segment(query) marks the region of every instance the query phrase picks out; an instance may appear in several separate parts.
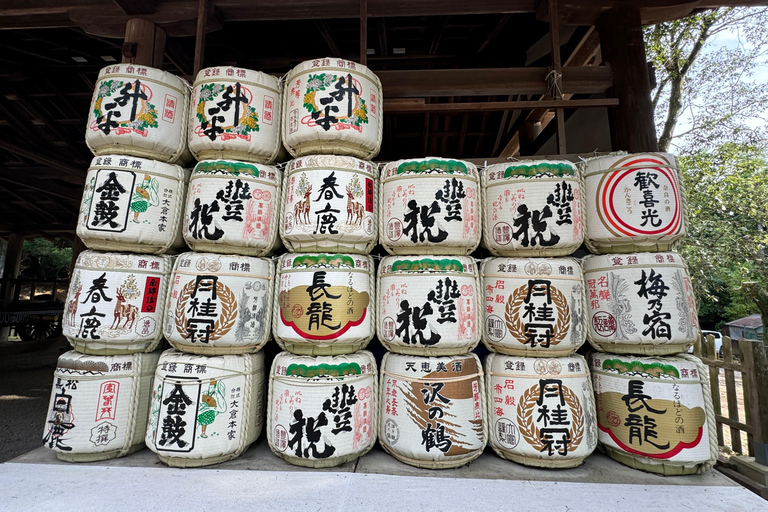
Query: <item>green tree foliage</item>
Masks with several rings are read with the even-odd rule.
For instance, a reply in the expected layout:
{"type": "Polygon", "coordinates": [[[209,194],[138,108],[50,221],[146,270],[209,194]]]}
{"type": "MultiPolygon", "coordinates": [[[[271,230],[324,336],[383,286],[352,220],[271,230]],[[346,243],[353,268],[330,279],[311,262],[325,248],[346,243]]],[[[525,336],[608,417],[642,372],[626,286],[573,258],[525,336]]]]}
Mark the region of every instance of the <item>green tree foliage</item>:
{"type": "Polygon", "coordinates": [[[22,250],[22,259],[20,271],[20,277],[34,279],[45,280],[68,279],[72,256],[72,242],[65,239],[57,239],[53,241],[43,238],[25,239],[22,250]]]}

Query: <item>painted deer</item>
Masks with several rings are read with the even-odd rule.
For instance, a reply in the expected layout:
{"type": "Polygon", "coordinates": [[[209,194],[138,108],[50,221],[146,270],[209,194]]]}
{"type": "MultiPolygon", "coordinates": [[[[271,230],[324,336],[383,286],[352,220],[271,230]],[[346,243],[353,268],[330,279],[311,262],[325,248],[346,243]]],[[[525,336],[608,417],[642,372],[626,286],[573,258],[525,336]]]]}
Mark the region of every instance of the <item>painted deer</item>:
{"type": "Polygon", "coordinates": [[[121,288],[118,288],[116,292],[117,302],[114,311],[114,320],[111,329],[120,328],[120,322],[125,319],[122,329],[128,328],[132,328],[138,315],[138,307],[128,304],[127,304],[121,288]]]}
{"type": "Polygon", "coordinates": [[[354,195],[348,184],[346,188],[348,200],[347,203],[347,224],[360,225],[362,222],[364,211],[362,203],[354,201],[354,195]]]}
{"type": "Polygon", "coordinates": [[[80,285],[77,290],[72,300],[67,303],[67,324],[73,326],[77,325],[76,315],[78,306],[79,297],[82,290],[82,285],[80,285]]]}
{"type": "Polygon", "coordinates": [[[312,186],[310,185],[304,194],[304,198],[300,201],[295,204],[294,209],[294,214],[297,224],[309,224],[310,201],[310,197],[312,186]]]}

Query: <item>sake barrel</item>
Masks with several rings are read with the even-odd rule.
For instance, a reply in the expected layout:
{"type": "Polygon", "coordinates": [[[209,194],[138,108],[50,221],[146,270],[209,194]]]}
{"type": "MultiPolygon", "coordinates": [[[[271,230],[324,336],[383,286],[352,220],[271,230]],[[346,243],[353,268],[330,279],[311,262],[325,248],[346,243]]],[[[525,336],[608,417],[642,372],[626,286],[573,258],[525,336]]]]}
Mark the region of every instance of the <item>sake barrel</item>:
{"type": "Polygon", "coordinates": [[[379,265],[377,286],[378,294],[377,310],[378,314],[377,332],[379,340],[390,351],[398,353],[431,356],[464,354],[474,349],[480,339],[480,328],[482,324],[482,295],[478,269],[472,258],[463,256],[426,257],[412,256],[390,256],[382,259],[379,265]]]}
{"type": "Polygon", "coordinates": [[[597,350],[620,354],[667,355],[686,351],[696,340],[699,330],[697,306],[686,263],[679,254],[672,252],[604,255],[589,255],[583,261],[584,275],[587,295],[588,339],[597,350]]]}
{"type": "Polygon", "coordinates": [[[586,210],[586,242],[593,253],[629,253],[639,251],[669,251],[687,233],[687,214],[684,192],[675,155],[664,153],[627,154],[588,159],[585,164],[586,210]]]}
{"type": "Polygon", "coordinates": [[[189,124],[189,149],[198,161],[222,158],[262,163],[273,162],[280,148],[280,97],[278,79],[270,75],[257,71],[229,66],[220,66],[200,70],[193,84],[189,124]]]}
{"type": "Polygon", "coordinates": [[[332,355],[352,353],[365,347],[374,336],[376,321],[376,310],[374,306],[375,284],[373,260],[369,256],[345,254],[285,254],[278,260],[277,269],[278,282],[273,309],[273,337],[284,350],[301,355],[332,355]]]}
{"type": "Polygon", "coordinates": [[[179,166],[143,158],[121,155],[108,155],[94,158],[88,170],[77,226],[77,234],[89,249],[136,252],[148,254],[161,253],[184,246],[181,228],[189,172],[179,166]]]}
{"type": "Polygon", "coordinates": [[[234,255],[221,255],[206,253],[184,253],[177,258],[172,275],[172,284],[167,306],[165,329],[166,339],[177,349],[184,352],[209,355],[246,353],[259,351],[270,338],[274,266],[269,259],[234,255]]]}
{"type": "Polygon", "coordinates": [[[483,207],[483,243],[494,256],[560,256],[572,254],[581,246],[584,237],[582,215],[582,195],[579,172],[573,163],[565,161],[522,161],[488,166],[482,171],[483,207]]]}
{"type": "Polygon", "coordinates": [[[489,258],[482,263],[481,270],[485,312],[482,338],[485,345],[492,351],[510,355],[534,357],[563,357],[573,353],[585,342],[586,320],[581,266],[577,260],[570,258],[489,258]]]}
{"type": "Polygon", "coordinates": [[[480,243],[482,220],[479,194],[480,186],[477,168],[470,162],[433,157],[419,159],[401,160],[389,163],[385,166],[381,176],[380,243],[389,254],[445,254],[466,255],[475,250],[480,243]]]}
{"type": "Polygon", "coordinates": [[[360,351],[350,355],[308,357],[282,352],[275,357],[271,368],[267,418],[267,438],[270,449],[277,455],[294,465],[319,468],[337,466],[356,459],[369,451],[376,442],[377,414],[377,367],[373,355],[367,351],[360,351]]]}
{"type": "Polygon", "coordinates": [[[169,285],[172,263],[172,257],[137,254],[107,253],[83,251],[77,259],[70,282],[63,321],[63,333],[75,350],[82,353],[103,355],[126,354],[137,352],[150,352],[156,349],[162,340],[162,328],[165,311],[164,306],[169,285]]]}
{"type": "Polygon", "coordinates": [[[184,353],[171,349],[163,352],[157,365],[145,441],[148,448],[157,453],[161,461],[173,467],[197,467],[215,464],[236,458],[254,442],[261,432],[263,425],[265,389],[264,353],[215,356],[203,356],[184,353]]]}
{"type": "Polygon", "coordinates": [[[441,357],[427,357],[386,353],[382,362],[380,389],[380,426],[379,439],[384,450],[402,462],[413,466],[434,469],[457,468],[479,457],[486,445],[487,429],[484,415],[485,401],[482,370],[479,359],[472,353],[463,356],[441,357]]]}
{"type": "Polygon", "coordinates": [[[99,73],[92,99],[85,139],[87,145],[96,156],[108,155],[113,153],[131,155],[172,163],[180,159],[186,148],[190,86],[185,80],[162,70],[144,66],[123,63],[105,67],[99,73]]]}
{"type": "Polygon", "coordinates": [[[274,250],[278,242],[278,226],[281,185],[281,173],[276,167],[230,160],[208,160],[197,163],[190,179],[183,229],[184,239],[193,250],[203,252],[230,253],[257,256],[267,255],[274,250]]]}
{"type": "Polygon", "coordinates": [[[56,452],[58,459],[74,462],[86,462],[116,458],[135,452],[143,447],[152,385],[152,379],[159,356],[159,352],[140,354],[105,356],[87,355],[72,351],[60,355],[54,374],[54,381],[43,436],[43,444],[56,452]]]}
{"type": "Polygon", "coordinates": [[[598,353],[592,353],[589,357],[596,403],[599,441],[609,456],[626,465],[647,471],[669,475],[701,473],[712,467],[717,460],[718,452],[714,411],[708,378],[709,372],[700,360],[684,353],[671,357],[644,357],[598,353]]]}
{"type": "Polygon", "coordinates": [[[348,156],[312,155],[296,159],[289,163],[285,176],[283,202],[284,219],[280,226],[280,234],[285,245],[292,252],[342,251],[368,254],[376,243],[378,232],[378,171],[374,164],[348,156]]]}
{"type": "Polygon", "coordinates": [[[294,157],[325,153],[354,156],[365,159],[370,159],[378,154],[382,139],[383,116],[381,108],[382,90],[379,78],[364,65],[336,58],[322,58],[304,62],[291,70],[286,77],[283,93],[283,109],[282,136],[285,147],[294,157]]]}
{"type": "Polygon", "coordinates": [[[490,443],[495,452],[503,458],[529,466],[551,468],[567,468],[579,466],[596,448],[598,435],[593,393],[587,362],[580,354],[557,358],[533,358],[490,353],[485,362],[486,377],[487,415],[489,419],[490,443]]]}

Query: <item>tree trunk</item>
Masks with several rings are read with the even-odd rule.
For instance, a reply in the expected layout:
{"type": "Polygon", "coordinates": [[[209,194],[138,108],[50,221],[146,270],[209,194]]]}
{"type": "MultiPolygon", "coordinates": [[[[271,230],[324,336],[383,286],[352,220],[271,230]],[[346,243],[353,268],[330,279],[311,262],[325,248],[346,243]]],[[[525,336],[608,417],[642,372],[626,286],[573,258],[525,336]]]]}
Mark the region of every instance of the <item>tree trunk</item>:
{"type": "Polygon", "coordinates": [[[742,282],[742,287],[750,298],[756,305],[760,311],[763,329],[763,336],[765,336],[768,331],[768,293],[764,287],[759,282],[742,282]]]}

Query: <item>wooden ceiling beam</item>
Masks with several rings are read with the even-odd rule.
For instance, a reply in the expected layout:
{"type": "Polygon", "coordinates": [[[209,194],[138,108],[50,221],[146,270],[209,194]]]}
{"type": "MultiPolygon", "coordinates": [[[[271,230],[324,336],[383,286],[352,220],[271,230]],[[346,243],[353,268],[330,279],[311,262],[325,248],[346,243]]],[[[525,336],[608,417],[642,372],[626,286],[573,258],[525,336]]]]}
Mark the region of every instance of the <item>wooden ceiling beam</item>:
{"type": "Polygon", "coordinates": [[[383,108],[388,114],[417,113],[445,113],[509,111],[520,110],[527,110],[535,108],[551,109],[556,108],[597,108],[614,107],[619,105],[619,100],[614,98],[595,98],[597,99],[564,100],[504,101],[448,103],[420,103],[397,100],[385,100],[383,108]]]}
{"type": "Polygon", "coordinates": [[[489,34],[478,49],[476,53],[480,53],[490,46],[494,40],[507,24],[511,18],[511,14],[507,14],[502,17],[494,28],[489,34]]]}
{"type": "Polygon", "coordinates": [[[428,53],[430,55],[436,55],[439,45],[443,35],[448,18],[447,16],[440,16],[437,21],[433,30],[433,35],[428,53]]]}
{"type": "Polygon", "coordinates": [[[331,56],[339,58],[342,56],[341,52],[338,47],[330,30],[330,28],[325,20],[319,20],[315,21],[315,25],[321,35],[326,43],[329,49],[331,56]]]}
{"type": "Polygon", "coordinates": [[[31,160],[68,174],[74,176],[76,176],[83,180],[86,174],[86,167],[80,168],[67,164],[58,156],[47,155],[38,148],[34,149],[22,147],[3,139],[0,139],[0,149],[2,149],[31,160]]]}
{"type": "Polygon", "coordinates": [[[127,15],[149,15],[154,13],[156,9],[156,0],[113,0],[116,5],[127,15]]]}

